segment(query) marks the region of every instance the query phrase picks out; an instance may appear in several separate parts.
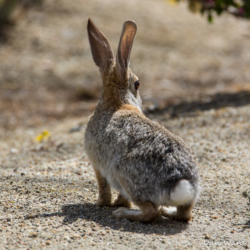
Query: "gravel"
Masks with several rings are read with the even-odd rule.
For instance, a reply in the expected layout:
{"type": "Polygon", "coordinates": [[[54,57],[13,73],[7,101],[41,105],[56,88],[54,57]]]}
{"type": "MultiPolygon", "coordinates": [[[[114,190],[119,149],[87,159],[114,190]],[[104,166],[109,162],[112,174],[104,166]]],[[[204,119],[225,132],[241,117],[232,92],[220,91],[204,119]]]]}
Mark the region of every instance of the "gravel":
{"type": "Polygon", "coordinates": [[[44,0],[41,8],[29,9],[11,29],[9,40],[0,47],[0,78],[0,249],[183,249],[250,249],[250,209],[248,201],[241,193],[250,188],[250,127],[249,22],[226,16],[216,19],[214,25],[207,24],[206,18],[191,14],[184,5],[170,5],[166,1],[138,0],[117,1],[113,0],[101,1],[97,0],[53,1],[44,0]],[[86,23],[89,16],[104,32],[116,49],[123,21],[134,19],[138,25],[138,31],[131,57],[132,69],[140,76],[143,100],[151,118],[159,122],[174,133],[184,138],[193,148],[198,158],[203,190],[193,211],[193,219],[188,224],[163,218],[159,218],[150,224],[118,220],[111,215],[114,208],[96,206],[98,189],[93,170],[83,151],[83,135],[88,116],[93,110],[100,92],[100,77],[91,57],[86,30],[86,23]],[[51,135],[40,141],[35,140],[45,132],[51,135]]]}
{"type": "Polygon", "coordinates": [[[249,228],[250,219],[247,199],[242,196],[242,192],[250,187],[249,152],[250,145],[249,116],[250,105],[236,108],[226,107],[220,109],[187,113],[171,119],[166,119],[167,113],[151,115],[151,118],[158,121],[172,131],[182,137],[191,144],[198,156],[203,189],[200,198],[193,211],[193,220],[187,224],[170,220],[165,218],[159,218],[151,224],[146,224],[124,220],[118,220],[111,215],[113,208],[99,207],[95,204],[97,199],[98,190],[93,171],[83,151],[82,139],[87,118],[71,118],[32,129],[20,128],[0,134],[2,143],[0,157],[0,249],[71,249],[75,248],[92,249],[164,249],[168,248],[175,249],[217,249],[245,249],[250,247],[249,228]],[[48,141],[35,142],[35,137],[45,129],[49,131],[51,135],[48,141]],[[81,125],[82,130],[69,133],[70,129],[81,125]]]}

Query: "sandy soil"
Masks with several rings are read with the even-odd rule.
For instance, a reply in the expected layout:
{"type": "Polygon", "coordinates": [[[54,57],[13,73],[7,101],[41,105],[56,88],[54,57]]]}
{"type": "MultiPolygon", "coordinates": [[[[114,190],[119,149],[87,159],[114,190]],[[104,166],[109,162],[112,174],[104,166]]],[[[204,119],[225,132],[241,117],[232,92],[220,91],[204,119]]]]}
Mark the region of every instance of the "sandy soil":
{"type": "Polygon", "coordinates": [[[0,101],[0,249],[210,249],[250,249],[250,210],[248,200],[242,196],[242,192],[250,188],[250,121],[250,74],[248,68],[250,61],[250,34],[249,23],[226,16],[216,20],[214,25],[207,24],[205,18],[189,13],[184,5],[175,6],[163,1],[138,1],[92,0],[58,1],[44,1],[44,5],[29,10],[19,20],[9,33],[8,39],[0,45],[0,101]],[[98,191],[93,171],[83,151],[83,136],[87,118],[94,109],[101,86],[98,71],[92,61],[86,33],[86,24],[88,16],[92,18],[105,33],[116,50],[123,20],[134,19],[138,25],[138,31],[131,57],[133,70],[140,76],[144,103],[151,119],[155,120],[183,138],[192,146],[198,158],[203,189],[200,198],[193,211],[193,220],[187,224],[161,218],[149,224],[114,219],[111,214],[114,208],[101,208],[95,205],[98,191]],[[49,140],[38,142],[34,139],[46,129],[50,134],[49,140]]]}

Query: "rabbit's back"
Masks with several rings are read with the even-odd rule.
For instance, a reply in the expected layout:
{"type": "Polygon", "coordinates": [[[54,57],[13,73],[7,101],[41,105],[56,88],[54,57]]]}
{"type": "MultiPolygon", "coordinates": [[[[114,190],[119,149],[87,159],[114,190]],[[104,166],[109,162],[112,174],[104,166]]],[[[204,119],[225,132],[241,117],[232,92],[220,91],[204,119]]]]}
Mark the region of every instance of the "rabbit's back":
{"type": "MultiPolygon", "coordinates": [[[[196,171],[196,160],[190,148],[186,146],[182,140],[157,123],[150,120],[140,113],[123,110],[115,112],[106,112],[100,116],[98,115],[92,117],[86,130],[85,143],[85,147],[92,162],[102,173],[112,185],[120,191],[122,191],[121,186],[127,186],[128,192],[144,200],[158,199],[157,197],[161,196],[163,192],[170,194],[180,180],[185,179],[189,181],[193,187],[198,189],[198,175],[196,171]]],[[[155,200],[154,203],[160,203],[155,200]]]]}

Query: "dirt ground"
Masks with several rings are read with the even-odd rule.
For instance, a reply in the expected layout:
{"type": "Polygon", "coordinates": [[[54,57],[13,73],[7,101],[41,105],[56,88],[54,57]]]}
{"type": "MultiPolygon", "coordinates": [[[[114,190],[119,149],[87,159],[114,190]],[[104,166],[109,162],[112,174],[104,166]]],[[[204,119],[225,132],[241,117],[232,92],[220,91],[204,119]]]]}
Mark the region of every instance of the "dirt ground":
{"type": "Polygon", "coordinates": [[[0,225],[0,249],[188,249],[250,249],[250,209],[248,201],[241,194],[250,187],[250,84],[250,23],[227,16],[216,18],[213,26],[203,17],[191,14],[184,4],[175,5],[163,0],[149,1],[129,0],[125,1],[109,0],[104,1],[96,0],[44,0],[42,5],[29,9],[19,16],[15,24],[0,41],[0,225]],[[100,93],[101,85],[98,70],[93,63],[87,37],[86,27],[88,16],[105,33],[116,51],[123,21],[131,18],[137,22],[138,30],[131,56],[131,66],[140,79],[143,101],[149,116],[186,140],[194,150],[199,160],[199,170],[202,181],[202,192],[193,212],[193,220],[187,224],[170,220],[162,217],[150,224],[118,220],[111,215],[114,208],[101,208],[96,205],[98,189],[93,170],[83,150],[83,135],[88,116],[93,112],[100,93]],[[44,130],[49,132],[48,140],[35,140],[44,130]]]}

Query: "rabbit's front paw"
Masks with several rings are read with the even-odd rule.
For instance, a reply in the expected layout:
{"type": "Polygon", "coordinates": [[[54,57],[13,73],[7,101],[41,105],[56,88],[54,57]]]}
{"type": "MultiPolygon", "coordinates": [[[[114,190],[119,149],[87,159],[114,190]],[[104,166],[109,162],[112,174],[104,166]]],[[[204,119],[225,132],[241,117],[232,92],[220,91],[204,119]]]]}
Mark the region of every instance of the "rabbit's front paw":
{"type": "Polygon", "coordinates": [[[100,206],[111,206],[111,200],[107,199],[109,200],[104,199],[100,199],[100,197],[97,202],[97,205],[100,206]]]}

